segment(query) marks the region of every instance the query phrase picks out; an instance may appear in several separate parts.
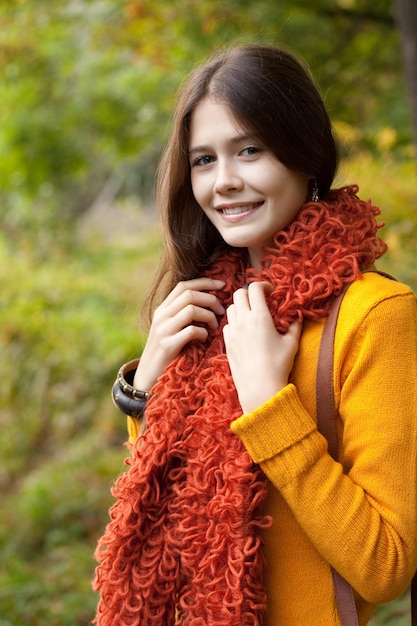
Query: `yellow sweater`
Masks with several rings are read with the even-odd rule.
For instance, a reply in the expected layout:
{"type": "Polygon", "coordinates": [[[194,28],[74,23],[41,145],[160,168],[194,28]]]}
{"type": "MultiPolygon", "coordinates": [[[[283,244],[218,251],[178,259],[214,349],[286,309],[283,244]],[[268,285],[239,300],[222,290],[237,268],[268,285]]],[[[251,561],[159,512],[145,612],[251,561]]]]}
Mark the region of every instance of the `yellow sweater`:
{"type": "MultiPolygon", "coordinates": [[[[377,604],[389,601],[406,590],[417,564],[417,301],[408,287],[370,272],[350,287],[342,303],[335,340],[334,386],[340,418],[338,426],[340,456],[344,469],[327,454],[327,443],[316,427],[316,366],[323,323],[305,322],[292,376],[293,382],[262,406],[232,423],[232,429],[241,439],[254,460],[260,465],[270,480],[265,511],[273,517],[273,526],[264,533],[267,568],[268,609],[264,626],[339,626],[329,563],[343,575],[355,589],[360,626],[367,623],[377,604]]],[[[133,442],[139,434],[140,421],[128,418],[129,441],[133,442]]]]}
{"type": "Polygon", "coordinates": [[[355,590],[360,626],[366,624],[377,604],[389,601],[404,592],[409,584],[417,563],[417,300],[408,287],[374,274],[367,274],[352,285],[343,300],[336,332],[334,378],[336,401],[340,416],[338,427],[340,457],[343,467],[328,455],[326,441],[316,428],[316,362],[323,323],[305,322],[291,383],[259,408],[233,422],[232,429],[269,478],[266,512],[273,517],[273,526],[264,532],[268,599],[266,626],[335,626],[339,624],[329,563],[348,580],[355,590]]]}

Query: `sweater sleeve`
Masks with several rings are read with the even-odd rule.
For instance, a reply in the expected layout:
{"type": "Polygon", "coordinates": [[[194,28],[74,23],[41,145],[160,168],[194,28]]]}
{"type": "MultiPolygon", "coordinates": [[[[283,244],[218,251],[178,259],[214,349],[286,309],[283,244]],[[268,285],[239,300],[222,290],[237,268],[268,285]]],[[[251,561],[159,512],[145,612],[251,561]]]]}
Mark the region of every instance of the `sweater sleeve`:
{"type": "Polygon", "coordinates": [[[255,462],[259,464],[273,485],[279,490],[291,509],[297,521],[318,551],[353,587],[367,601],[378,604],[393,599],[406,589],[416,568],[417,498],[417,312],[415,296],[410,293],[383,300],[369,310],[349,341],[349,349],[341,365],[340,352],[336,378],[340,385],[339,412],[343,427],[339,442],[344,468],[327,453],[327,440],[317,431],[315,418],[308,414],[299,397],[296,385],[290,384],[259,408],[233,422],[232,429],[240,438],[255,462]]]}
{"type": "Polygon", "coordinates": [[[141,426],[142,420],[139,418],[134,418],[130,416],[127,416],[128,443],[133,444],[141,433],[141,426]]]}

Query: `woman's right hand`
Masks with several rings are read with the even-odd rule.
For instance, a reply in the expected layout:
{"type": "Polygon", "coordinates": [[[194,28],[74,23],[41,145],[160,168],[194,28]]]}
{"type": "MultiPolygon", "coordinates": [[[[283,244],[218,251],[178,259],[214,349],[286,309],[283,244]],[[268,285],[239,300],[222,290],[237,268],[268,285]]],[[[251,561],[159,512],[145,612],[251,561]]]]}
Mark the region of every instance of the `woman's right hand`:
{"type": "Polygon", "coordinates": [[[206,341],[208,334],[208,329],[215,330],[218,326],[217,316],[223,315],[225,311],[216,295],[207,292],[223,289],[225,282],[204,277],[180,282],[157,308],[154,313],[148,339],[139,362],[134,378],[134,386],[143,391],[149,391],[160,375],[164,372],[171,361],[177,357],[183,347],[192,340],[206,341]],[[195,325],[196,321],[204,326],[195,325]]]}

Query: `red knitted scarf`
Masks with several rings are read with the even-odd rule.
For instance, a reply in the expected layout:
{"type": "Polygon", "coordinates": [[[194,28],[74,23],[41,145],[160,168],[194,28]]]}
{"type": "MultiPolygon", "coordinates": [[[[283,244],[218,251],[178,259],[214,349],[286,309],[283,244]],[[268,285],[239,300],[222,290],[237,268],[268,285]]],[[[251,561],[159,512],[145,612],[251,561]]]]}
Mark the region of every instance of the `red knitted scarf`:
{"type": "MultiPolygon", "coordinates": [[[[242,414],[225,354],[221,328],[217,329],[205,343],[191,342],[156,383],[147,410],[147,429],[140,446],[131,446],[132,457],[125,462],[131,467],[116,481],[113,493],[117,500],[110,510],[111,521],[98,545],[96,556],[100,563],[96,571],[95,588],[101,592],[96,618],[98,626],[170,626],[177,624],[192,626],[262,626],[267,597],[262,585],[263,557],[258,531],[271,523],[261,512],[266,493],[266,479],[259,467],[254,464],[240,441],[230,430],[230,423],[242,414]]],[[[268,302],[278,331],[285,331],[294,318],[315,320],[326,315],[332,296],[339,293],[345,283],[355,280],[363,269],[370,265],[385,252],[385,246],[376,235],[379,226],[374,219],[380,210],[356,197],[358,188],[353,186],[329,192],[324,201],[306,204],[288,228],[275,236],[275,248],[267,249],[262,271],[246,270],[242,253],[232,251],[216,262],[207,275],[227,281],[219,296],[226,308],[231,302],[233,292],[246,281],[269,280],[274,286],[268,302]]]]}

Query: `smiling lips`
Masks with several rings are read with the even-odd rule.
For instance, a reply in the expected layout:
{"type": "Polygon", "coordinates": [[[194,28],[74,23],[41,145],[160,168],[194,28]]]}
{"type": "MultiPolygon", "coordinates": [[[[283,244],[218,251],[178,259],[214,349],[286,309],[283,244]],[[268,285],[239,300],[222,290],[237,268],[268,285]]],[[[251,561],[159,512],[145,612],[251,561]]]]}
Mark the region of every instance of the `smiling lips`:
{"type": "Polygon", "coordinates": [[[263,203],[262,200],[261,202],[246,204],[247,205],[237,204],[233,204],[226,206],[220,206],[215,209],[224,215],[233,216],[248,212],[260,207],[263,203]]]}

